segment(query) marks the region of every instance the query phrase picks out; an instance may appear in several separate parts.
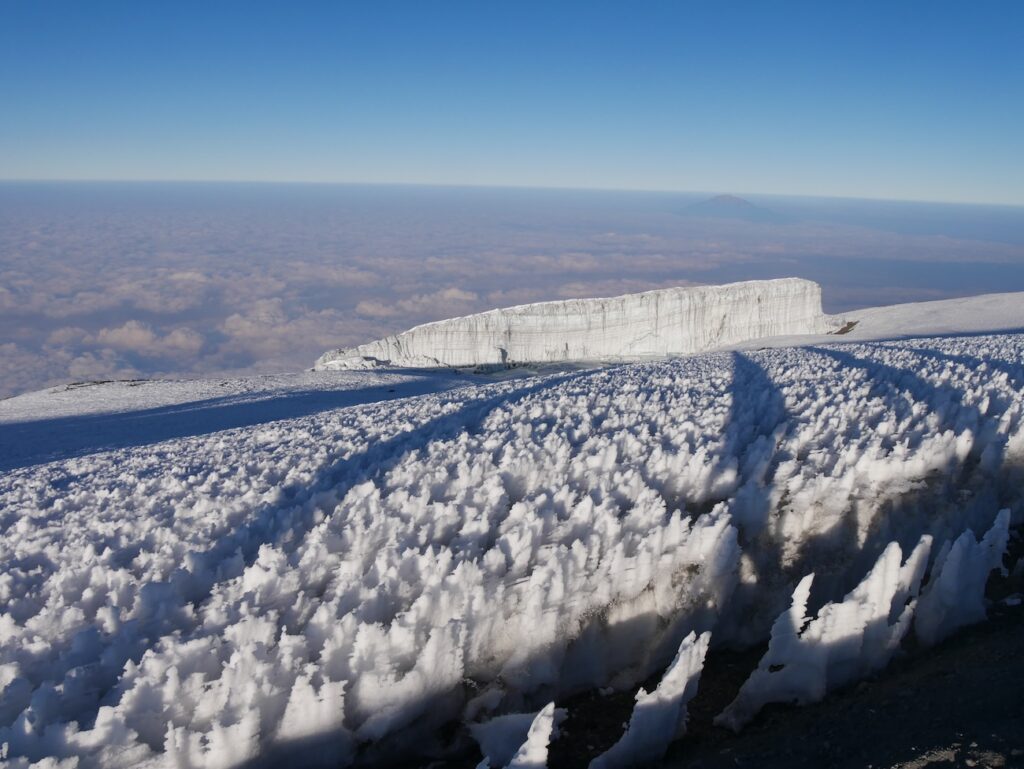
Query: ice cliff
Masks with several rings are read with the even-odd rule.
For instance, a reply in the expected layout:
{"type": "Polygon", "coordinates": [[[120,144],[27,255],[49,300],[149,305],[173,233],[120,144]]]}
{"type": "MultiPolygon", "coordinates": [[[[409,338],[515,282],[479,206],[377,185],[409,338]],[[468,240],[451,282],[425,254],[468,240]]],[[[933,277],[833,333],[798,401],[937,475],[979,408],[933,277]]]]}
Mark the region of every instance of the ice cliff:
{"type": "Polygon", "coordinates": [[[820,286],[798,277],[712,286],[671,288],[609,298],[563,300],[523,305],[420,325],[404,332],[352,348],[326,352],[315,364],[317,370],[364,368],[380,365],[411,367],[447,367],[596,360],[694,353],[749,340],[779,335],[824,333],[834,325],[822,311],[820,286]]]}

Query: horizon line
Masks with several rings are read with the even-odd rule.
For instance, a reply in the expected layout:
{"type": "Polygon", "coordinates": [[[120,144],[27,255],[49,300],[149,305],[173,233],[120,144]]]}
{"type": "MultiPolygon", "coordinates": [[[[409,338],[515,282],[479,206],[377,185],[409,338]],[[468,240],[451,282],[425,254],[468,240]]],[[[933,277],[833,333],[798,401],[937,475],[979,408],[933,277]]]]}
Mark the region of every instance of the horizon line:
{"type": "Polygon", "coordinates": [[[334,186],[406,187],[463,189],[556,191],[573,192],[607,192],[698,195],[718,196],[796,198],[815,200],[824,200],[897,203],[1014,208],[1024,208],[1024,202],[995,202],[991,201],[876,197],[853,195],[746,191],[742,192],[671,188],[610,187],[592,186],[465,183],[453,182],[309,180],[295,179],[236,179],[100,178],[16,178],[0,177],[0,184],[172,184],[319,186],[328,187],[334,186]]]}

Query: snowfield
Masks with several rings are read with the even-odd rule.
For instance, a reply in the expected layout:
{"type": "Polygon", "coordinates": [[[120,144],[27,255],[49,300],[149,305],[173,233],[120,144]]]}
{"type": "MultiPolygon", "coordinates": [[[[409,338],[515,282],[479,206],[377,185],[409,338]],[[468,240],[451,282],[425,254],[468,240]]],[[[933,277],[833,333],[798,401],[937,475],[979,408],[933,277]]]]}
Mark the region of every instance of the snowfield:
{"type": "Polygon", "coordinates": [[[635,691],[643,679],[669,668],[658,690],[642,693],[622,740],[594,766],[622,766],[661,755],[668,724],[682,732],[707,646],[771,641],[769,652],[721,721],[737,728],[768,701],[812,701],[828,690],[884,666],[908,633],[927,644],[985,615],[981,592],[989,572],[1000,565],[1008,528],[1024,521],[1024,335],[1008,333],[714,353],[482,384],[443,373],[419,393],[386,393],[400,383],[365,379],[377,390],[333,383],[356,400],[304,402],[296,413],[272,410],[293,391],[249,398],[281,417],[220,429],[218,403],[207,404],[215,429],[191,424],[155,443],[124,426],[137,404],[115,404],[48,425],[43,396],[4,406],[0,520],[0,753],[9,765],[201,767],[380,764],[466,754],[494,766],[541,766],[568,694],[601,687],[635,691]],[[52,447],[54,429],[85,436],[70,457],[42,465],[47,451],[16,446],[19,435],[52,447]]]}
{"type": "Polygon", "coordinates": [[[359,404],[432,393],[482,381],[457,372],[376,371],[370,372],[303,373],[227,379],[183,380],[140,380],[74,383],[0,400],[0,428],[5,439],[0,446],[0,471],[108,449],[144,444],[233,428],[253,426],[359,404]]]}

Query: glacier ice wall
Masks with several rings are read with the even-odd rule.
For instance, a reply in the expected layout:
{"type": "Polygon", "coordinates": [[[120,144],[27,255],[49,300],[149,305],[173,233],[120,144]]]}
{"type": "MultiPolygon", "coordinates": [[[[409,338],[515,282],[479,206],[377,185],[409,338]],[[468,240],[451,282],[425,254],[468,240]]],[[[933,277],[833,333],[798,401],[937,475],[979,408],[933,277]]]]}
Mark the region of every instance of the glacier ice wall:
{"type": "Polygon", "coordinates": [[[670,288],[609,298],[564,300],[523,305],[430,323],[361,346],[327,352],[315,363],[318,370],[361,368],[382,365],[419,367],[501,365],[629,358],[693,353],[754,339],[779,335],[823,333],[833,328],[831,320],[822,312],[820,286],[798,277],[712,286],[670,288]]]}

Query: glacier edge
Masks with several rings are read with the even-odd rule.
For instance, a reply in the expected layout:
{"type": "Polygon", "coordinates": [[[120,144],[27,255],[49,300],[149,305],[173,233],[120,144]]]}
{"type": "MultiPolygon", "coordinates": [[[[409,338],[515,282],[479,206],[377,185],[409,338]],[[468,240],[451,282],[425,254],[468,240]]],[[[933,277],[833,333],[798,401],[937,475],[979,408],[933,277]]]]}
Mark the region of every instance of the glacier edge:
{"type": "Polygon", "coordinates": [[[639,358],[695,353],[766,337],[795,334],[817,334],[835,330],[839,325],[822,311],[820,285],[798,277],[708,286],[667,288],[608,298],[559,300],[496,309],[473,315],[432,322],[362,345],[328,351],[317,360],[314,370],[333,370],[386,366],[432,368],[441,367],[498,366],[639,358]]]}

